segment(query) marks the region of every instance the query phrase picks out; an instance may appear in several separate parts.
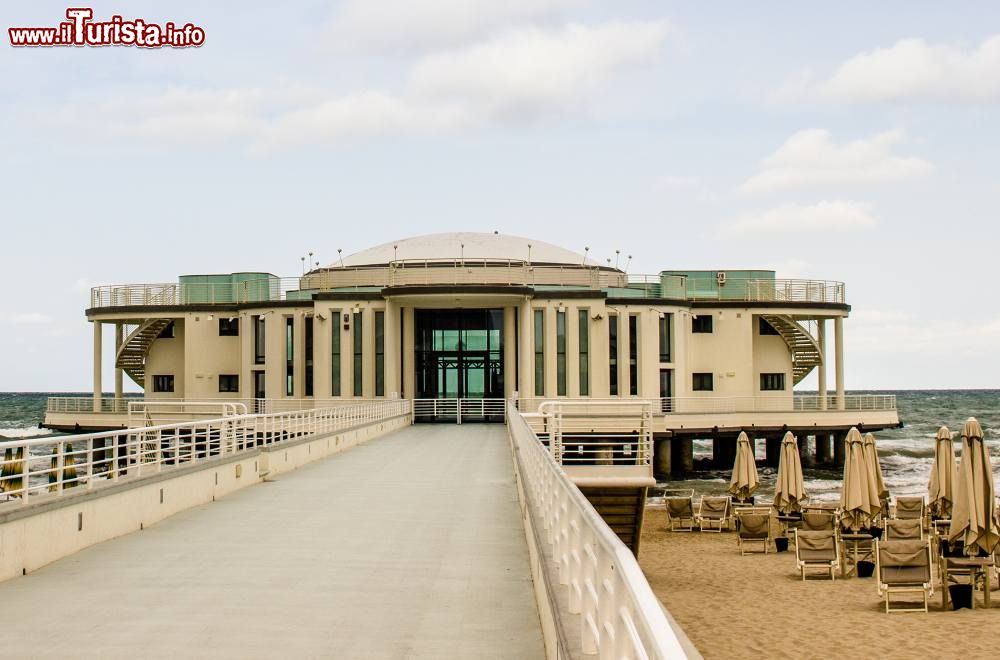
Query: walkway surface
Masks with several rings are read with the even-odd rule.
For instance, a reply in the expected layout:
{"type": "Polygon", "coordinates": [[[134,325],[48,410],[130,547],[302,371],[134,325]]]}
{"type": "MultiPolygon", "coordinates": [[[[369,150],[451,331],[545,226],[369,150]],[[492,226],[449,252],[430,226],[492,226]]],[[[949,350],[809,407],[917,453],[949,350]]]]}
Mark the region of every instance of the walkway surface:
{"type": "Polygon", "coordinates": [[[543,645],[505,430],[501,425],[419,425],[402,430],[215,502],[177,515],[145,530],[90,548],[23,577],[0,584],[1,655],[5,657],[336,658],[543,658],[543,645]]]}

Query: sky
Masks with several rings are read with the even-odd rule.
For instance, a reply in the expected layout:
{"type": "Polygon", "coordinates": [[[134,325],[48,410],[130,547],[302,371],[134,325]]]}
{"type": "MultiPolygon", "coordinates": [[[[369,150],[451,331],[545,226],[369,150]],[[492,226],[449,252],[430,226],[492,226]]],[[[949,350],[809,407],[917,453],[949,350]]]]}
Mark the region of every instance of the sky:
{"type": "MultiPolygon", "coordinates": [[[[206,30],[202,48],[11,48],[6,27],[57,25],[67,6],[42,0],[0,5],[5,42],[0,50],[0,391],[86,391],[90,387],[92,334],[83,313],[93,284],[176,281],[179,274],[253,270],[294,277],[308,251],[321,263],[396,238],[445,231],[490,231],[529,236],[603,259],[620,249],[635,274],[671,269],[773,268],[780,276],[844,281],[852,312],[844,327],[847,389],[1000,388],[1000,287],[996,281],[1000,176],[1000,4],[989,2],[694,3],[566,0],[356,0],[316,2],[108,2],[93,5],[95,16],[195,24],[206,30]]],[[[104,383],[112,384],[110,351],[104,383]]]]}

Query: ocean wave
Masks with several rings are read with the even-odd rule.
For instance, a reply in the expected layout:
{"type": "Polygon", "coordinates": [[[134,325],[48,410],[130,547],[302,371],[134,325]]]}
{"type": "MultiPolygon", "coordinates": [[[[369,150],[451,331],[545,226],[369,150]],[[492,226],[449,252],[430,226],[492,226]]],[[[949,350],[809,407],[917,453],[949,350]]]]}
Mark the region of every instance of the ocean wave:
{"type": "Polygon", "coordinates": [[[22,427],[6,428],[0,427],[0,440],[24,439],[49,435],[55,432],[51,429],[34,427],[22,427]]]}

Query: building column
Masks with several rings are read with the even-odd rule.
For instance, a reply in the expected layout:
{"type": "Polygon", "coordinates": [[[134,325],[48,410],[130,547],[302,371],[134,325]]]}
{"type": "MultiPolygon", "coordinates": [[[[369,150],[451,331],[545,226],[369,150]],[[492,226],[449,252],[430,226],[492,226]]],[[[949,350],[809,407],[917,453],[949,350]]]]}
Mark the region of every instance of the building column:
{"type": "Polygon", "coordinates": [[[672,471],[671,462],[672,464],[671,438],[666,436],[662,437],[658,437],[654,435],[653,444],[654,444],[653,461],[653,467],[654,477],[658,479],[668,479],[672,471]]]}
{"type": "Polygon", "coordinates": [[[384,354],[384,394],[386,398],[394,398],[398,397],[401,389],[399,379],[399,351],[400,341],[398,326],[398,320],[401,309],[387,297],[385,304],[383,333],[384,354]]]}
{"type": "Polygon", "coordinates": [[[815,463],[818,465],[824,465],[830,463],[831,459],[832,448],[830,435],[827,432],[822,434],[816,435],[816,440],[815,463]]]}
{"type": "Polygon", "coordinates": [[[101,412],[101,398],[103,393],[102,378],[102,324],[95,320],[93,323],[93,412],[97,413],[101,412]]]}
{"type": "Polygon", "coordinates": [[[837,410],[845,410],[844,364],[843,333],[843,317],[836,317],[834,321],[835,339],[835,374],[836,388],[837,410]]]}
{"type": "Polygon", "coordinates": [[[821,361],[818,367],[818,382],[819,410],[827,410],[827,389],[826,356],[826,320],[821,318],[817,320],[817,341],[821,357],[821,361]]]}
{"type": "Polygon", "coordinates": [[[403,308],[402,349],[402,363],[401,367],[402,375],[402,395],[409,398],[416,398],[415,340],[415,315],[413,306],[407,306],[403,308]]]}
{"type": "MultiPolygon", "coordinates": [[[[114,393],[116,404],[123,399],[123,379],[124,373],[122,369],[116,366],[115,371],[115,391],[114,393]]],[[[124,324],[121,322],[115,322],[115,352],[116,358],[124,340],[124,324]]]]}
{"type": "Polygon", "coordinates": [[[798,438],[798,450],[800,458],[800,463],[802,467],[811,467],[813,464],[813,457],[809,454],[808,441],[808,436],[803,435],[798,438]]]}
{"type": "Polygon", "coordinates": [[[834,467],[843,467],[845,462],[846,445],[845,447],[846,432],[838,432],[833,435],[833,463],[834,467]]]}
{"type": "Polygon", "coordinates": [[[689,472],[693,471],[693,442],[691,438],[684,438],[672,437],[669,444],[671,452],[671,463],[672,473],[676,476],[684,475],[689,472]]]}
{"type": "MultiPolygon", "coordinates": [[[[535,395],[534,391],[533,366],[534,361],[532,308],[530,298],[526,297],[519,307],[519,326],[518,349],[519,353],[518,390],[520,398],[533,398],[535,395]]],[[[529,411],[534,412],[534,408],[529,411]]]]}
{"type": "Polygon", "coordinates": [[[502,333],[503,351],[503,363],[504,395],[505,399],[510,399],[516,388],[517,359],[516,344],[515,306],[504,306],[503,311],[503,329],[502,333]]]}

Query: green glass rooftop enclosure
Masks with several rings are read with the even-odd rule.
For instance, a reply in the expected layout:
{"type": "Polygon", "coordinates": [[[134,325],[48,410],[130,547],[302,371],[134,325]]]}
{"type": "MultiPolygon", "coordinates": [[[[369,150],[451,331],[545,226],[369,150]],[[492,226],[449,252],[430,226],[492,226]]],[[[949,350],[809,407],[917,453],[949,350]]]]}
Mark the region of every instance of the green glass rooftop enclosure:
{"type": "Polygon", "coordinates": [[[258,272],[243,272],[230,274],[184,275],[179,277],[180,294],[179,296],[180,304],[210,304],[272,301],[281,299],[281,284],[279,278],[271,274],[258,272]]]}

